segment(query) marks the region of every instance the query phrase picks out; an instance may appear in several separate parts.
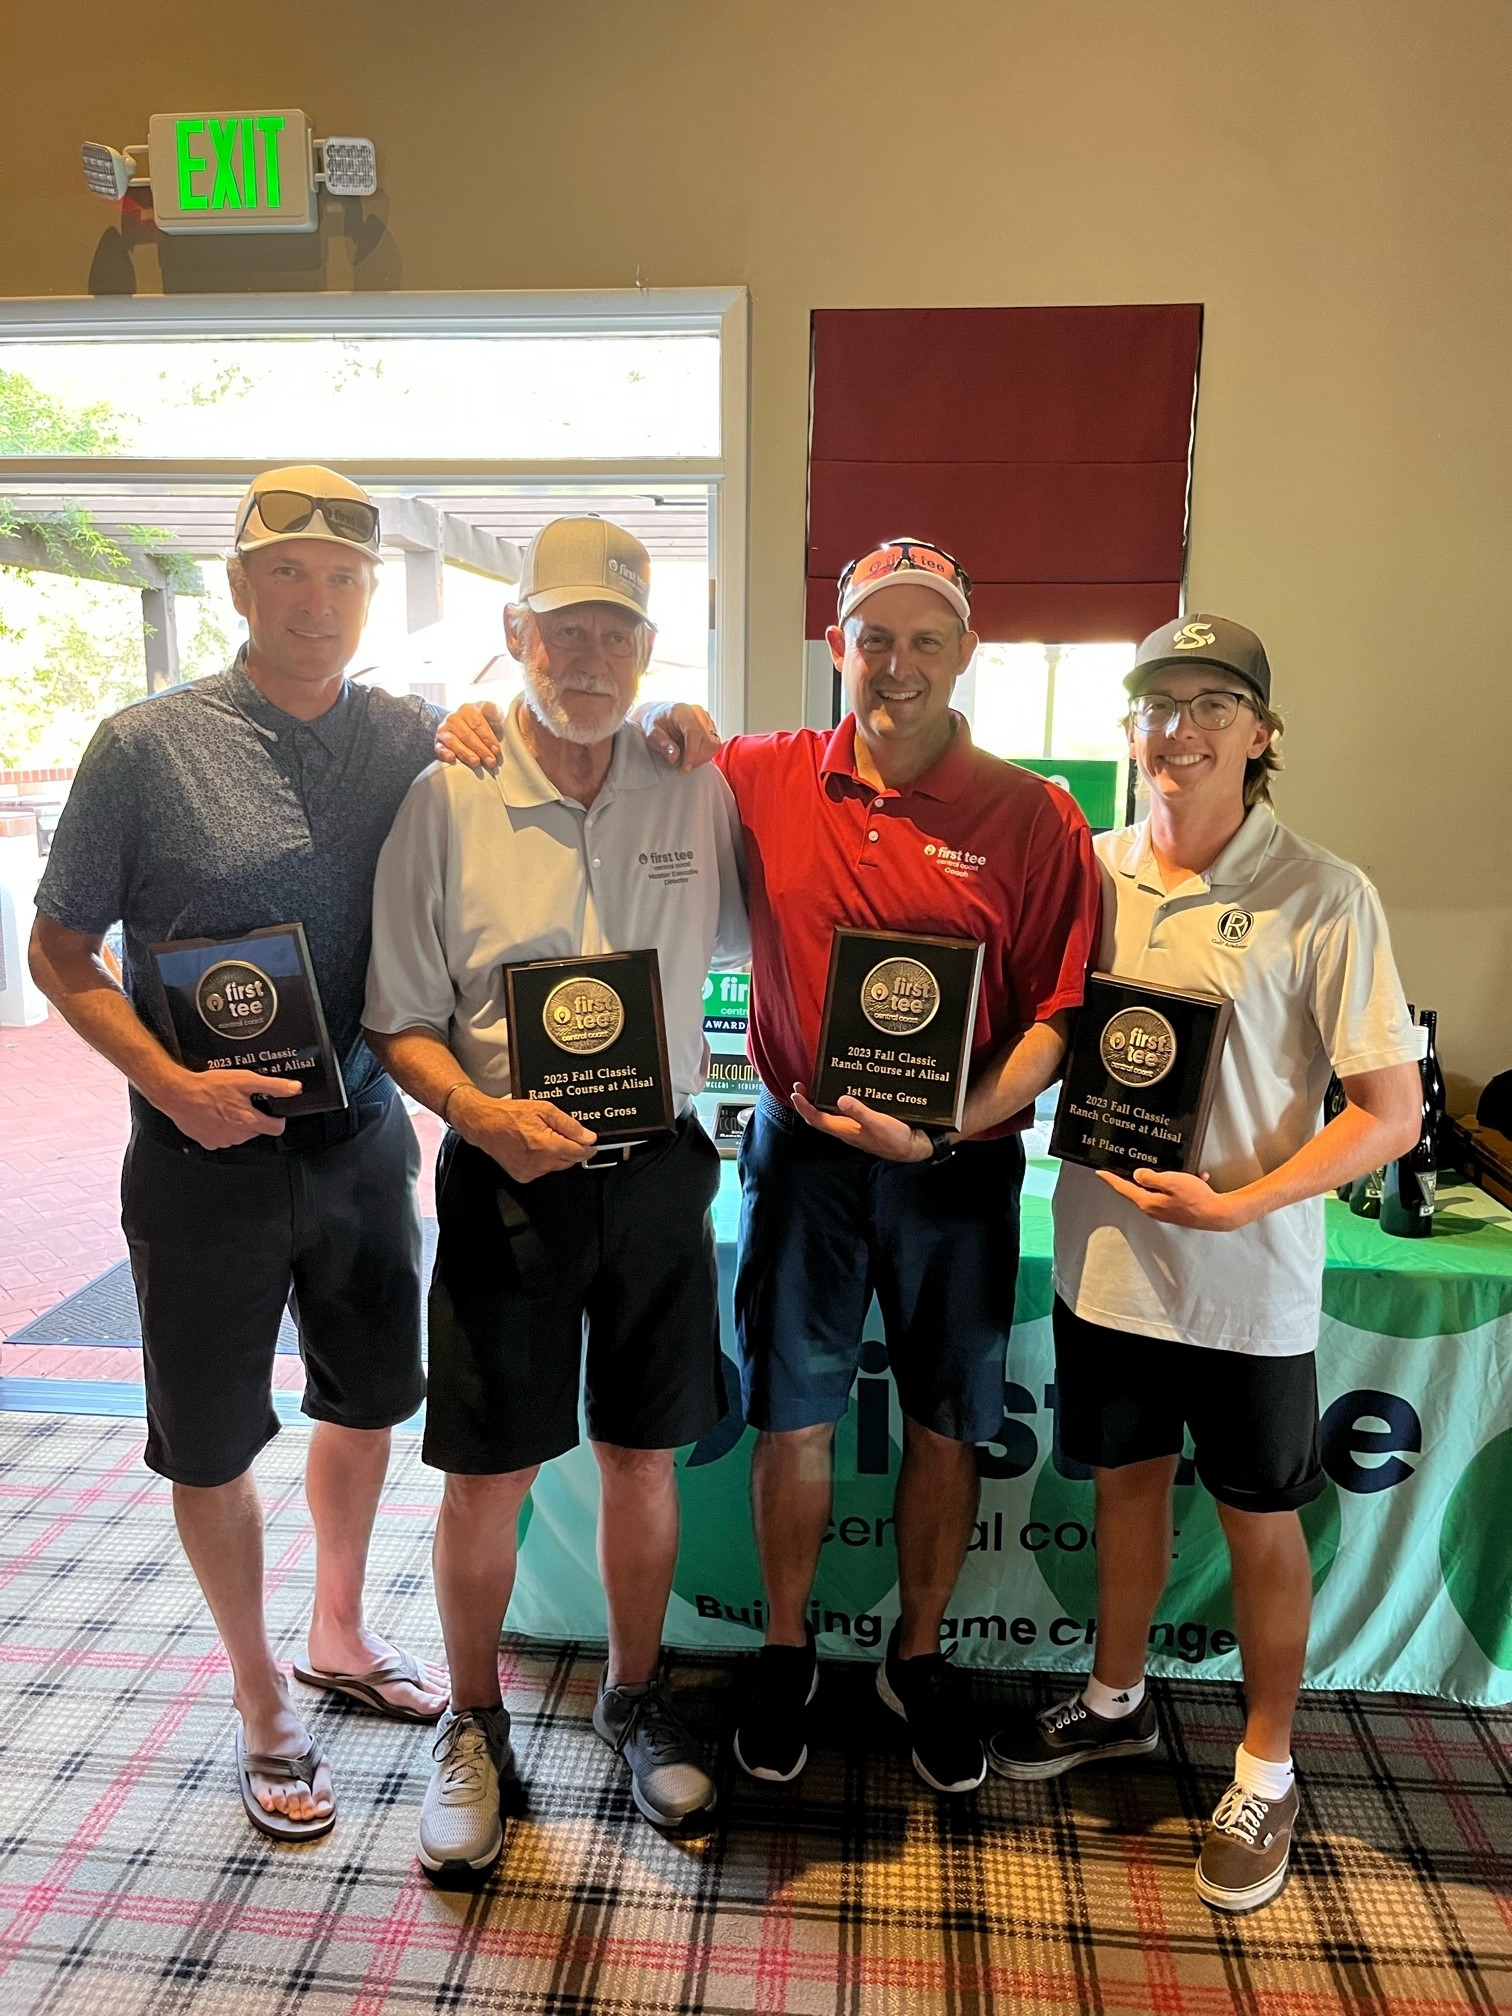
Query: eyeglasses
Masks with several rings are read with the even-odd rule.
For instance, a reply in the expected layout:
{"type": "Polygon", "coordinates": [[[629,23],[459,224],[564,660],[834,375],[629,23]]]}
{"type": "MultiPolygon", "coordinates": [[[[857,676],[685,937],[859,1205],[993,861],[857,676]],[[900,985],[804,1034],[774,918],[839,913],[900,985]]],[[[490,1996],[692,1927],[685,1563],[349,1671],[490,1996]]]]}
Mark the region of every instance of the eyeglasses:
{"type": "Polygon", "coordinates": [[[899,571],[918,569],[951,581],[969,601],[973,586],[971,577],[956,559],[942,548],[929,542],[910,539],[899,539],[888,542],[848,564],[841,573],[837,584],[839,596],[843,599],[849,587],[855,584],[865,585],[899,571]]]}
{"type": "Polygon", "coordinates": [[[1150,692],[1139,695],[1131,704],[1130,719],[1140,733],[1172,733],[1179,724],[1181,714],[1185,712],[1195,727],[1212,731],[1223,731],[1233,723],[1241,705],[1258,712],[1253,699],[1247,694],[1215,689],[1201,692],[1185,701],[1163,692],[1150,692]]]}
{"type": "Polygon", "coordinates": [[[580,618],[564,615],[557,619],[548,613],[536,617],[537,630],[549,650],[565,657],[576,657],[590,650],[601,650],[610,660],[627,661],[635,656],[646,636],[655,636],[655,630],[648,620],[635,618],[627,613],[624,625],[597,632],[580,618]]]}
{"type": "Polygon", "coordinates": [[[269,532],[285,536],[303,531],[318,513],[335,536],[360,546],[376,546],[379,523],[378,507],[359,499],[314,497],[296,491],[273,489],[252,496],[235,535],[239,541],[255,513],[269,532]]]}

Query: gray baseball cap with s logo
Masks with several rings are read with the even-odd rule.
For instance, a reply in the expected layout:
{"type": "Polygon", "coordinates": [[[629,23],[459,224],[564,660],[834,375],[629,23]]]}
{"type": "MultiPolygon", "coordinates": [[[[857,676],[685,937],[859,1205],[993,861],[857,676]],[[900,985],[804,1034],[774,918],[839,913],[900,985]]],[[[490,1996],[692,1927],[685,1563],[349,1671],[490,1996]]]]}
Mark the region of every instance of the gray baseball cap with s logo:
{"type": "Polygon", "coordinates": [[[1263,644],[1254,632],[1222,616],[1200,614],[1183,616],[1149,634],[1139,645],[1134,666],[1124,683],[1131,694],[1149,685],[1150,675],[1160,669],[1198,664],[1213,666],[1237,676],[1268,705],[1271,693],[1271,672],[1263,644]]]}

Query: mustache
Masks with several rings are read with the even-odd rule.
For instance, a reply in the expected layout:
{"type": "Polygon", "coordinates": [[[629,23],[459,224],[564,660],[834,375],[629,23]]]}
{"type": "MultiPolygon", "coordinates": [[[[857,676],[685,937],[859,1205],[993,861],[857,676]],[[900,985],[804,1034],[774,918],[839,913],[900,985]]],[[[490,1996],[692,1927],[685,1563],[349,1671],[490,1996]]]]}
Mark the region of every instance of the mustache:
{"type": "Polygon", "coordinates": [[[618,688],[613,681],[602,675],[591,674],[571,675],[557,681],[552,680],[549,674],[542,674],[543,683],[554,686],[558,693],[576,693],[601,697],[617,698],[618,688]]]}

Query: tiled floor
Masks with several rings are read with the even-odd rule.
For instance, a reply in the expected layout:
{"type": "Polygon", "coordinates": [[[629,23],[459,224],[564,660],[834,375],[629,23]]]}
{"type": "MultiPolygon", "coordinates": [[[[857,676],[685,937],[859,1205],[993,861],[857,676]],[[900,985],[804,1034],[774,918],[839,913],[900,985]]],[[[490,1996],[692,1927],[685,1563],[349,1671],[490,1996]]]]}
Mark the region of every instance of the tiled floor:
{"type": "MultiPolygon", "coordinates": [[[[6,1339],[125,1256],[119,1221],[118,1174],[129,1122],[126,1095],[121,1076],[55,1016],[34,1028],[0,1028],[0,1339],[6,1339]]],[[[0,1346],[0,1371],[10,1377],[140,1381],[140,1353],[130,1350],[7,1344],[0,1346]]],[[[432,1167],[441,1129],[429,1114],[415,1116],[423,1151],[420,1208],[433,1216],[432,1167]]],[[[299,1383],[297,1360],[277,1367],[278,1384],[299,1383]]]]}

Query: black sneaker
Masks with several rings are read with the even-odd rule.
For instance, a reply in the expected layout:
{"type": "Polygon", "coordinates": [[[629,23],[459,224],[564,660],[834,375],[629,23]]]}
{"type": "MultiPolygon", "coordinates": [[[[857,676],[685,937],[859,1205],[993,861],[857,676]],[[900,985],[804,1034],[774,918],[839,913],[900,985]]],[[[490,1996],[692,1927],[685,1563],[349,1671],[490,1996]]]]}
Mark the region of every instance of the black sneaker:
{"type": "Polygon", "coordinates": [[[807,1764],[806,1711],[817,1691],[819,1678],[814,1632],[807,1624],[805,1646],[765,1645],[757,1657],[752,1690],[736,1730],[733,1747],[740,1768],[754,1778],[782,1783],[795,1779],[807,1764]]]}
{"type": "Polygon", "coordinates": [[[903,1659],[897,1653],[902,1624],[894,1624],[883,1662],[877,1670],[877,1692],[886,1706],[907,1723],[912,1743],[912,1761],[920,1777],[937,1792],[956,1794],[977,1790],[985,1780],[987,1765],[982,1741],[976,1730],[965,1681],[943,1654],[937,1652],[903,1659]]]}
{"type": "Polygon", "coordinates": [[[994,1771],[1016,1781],[1034,1781],[1052,1778],[1094,1759],[1129,1757],[1152,1753],[1160,1743],[1153,1699],[1148,1689],[1138,1708],[1122,1718],[1104,1718],[1087,1707],[1080,1693],[1035,1715],[1024,1713],[995,1734],[988,1746],[988,1759],[994,1771]]]}

